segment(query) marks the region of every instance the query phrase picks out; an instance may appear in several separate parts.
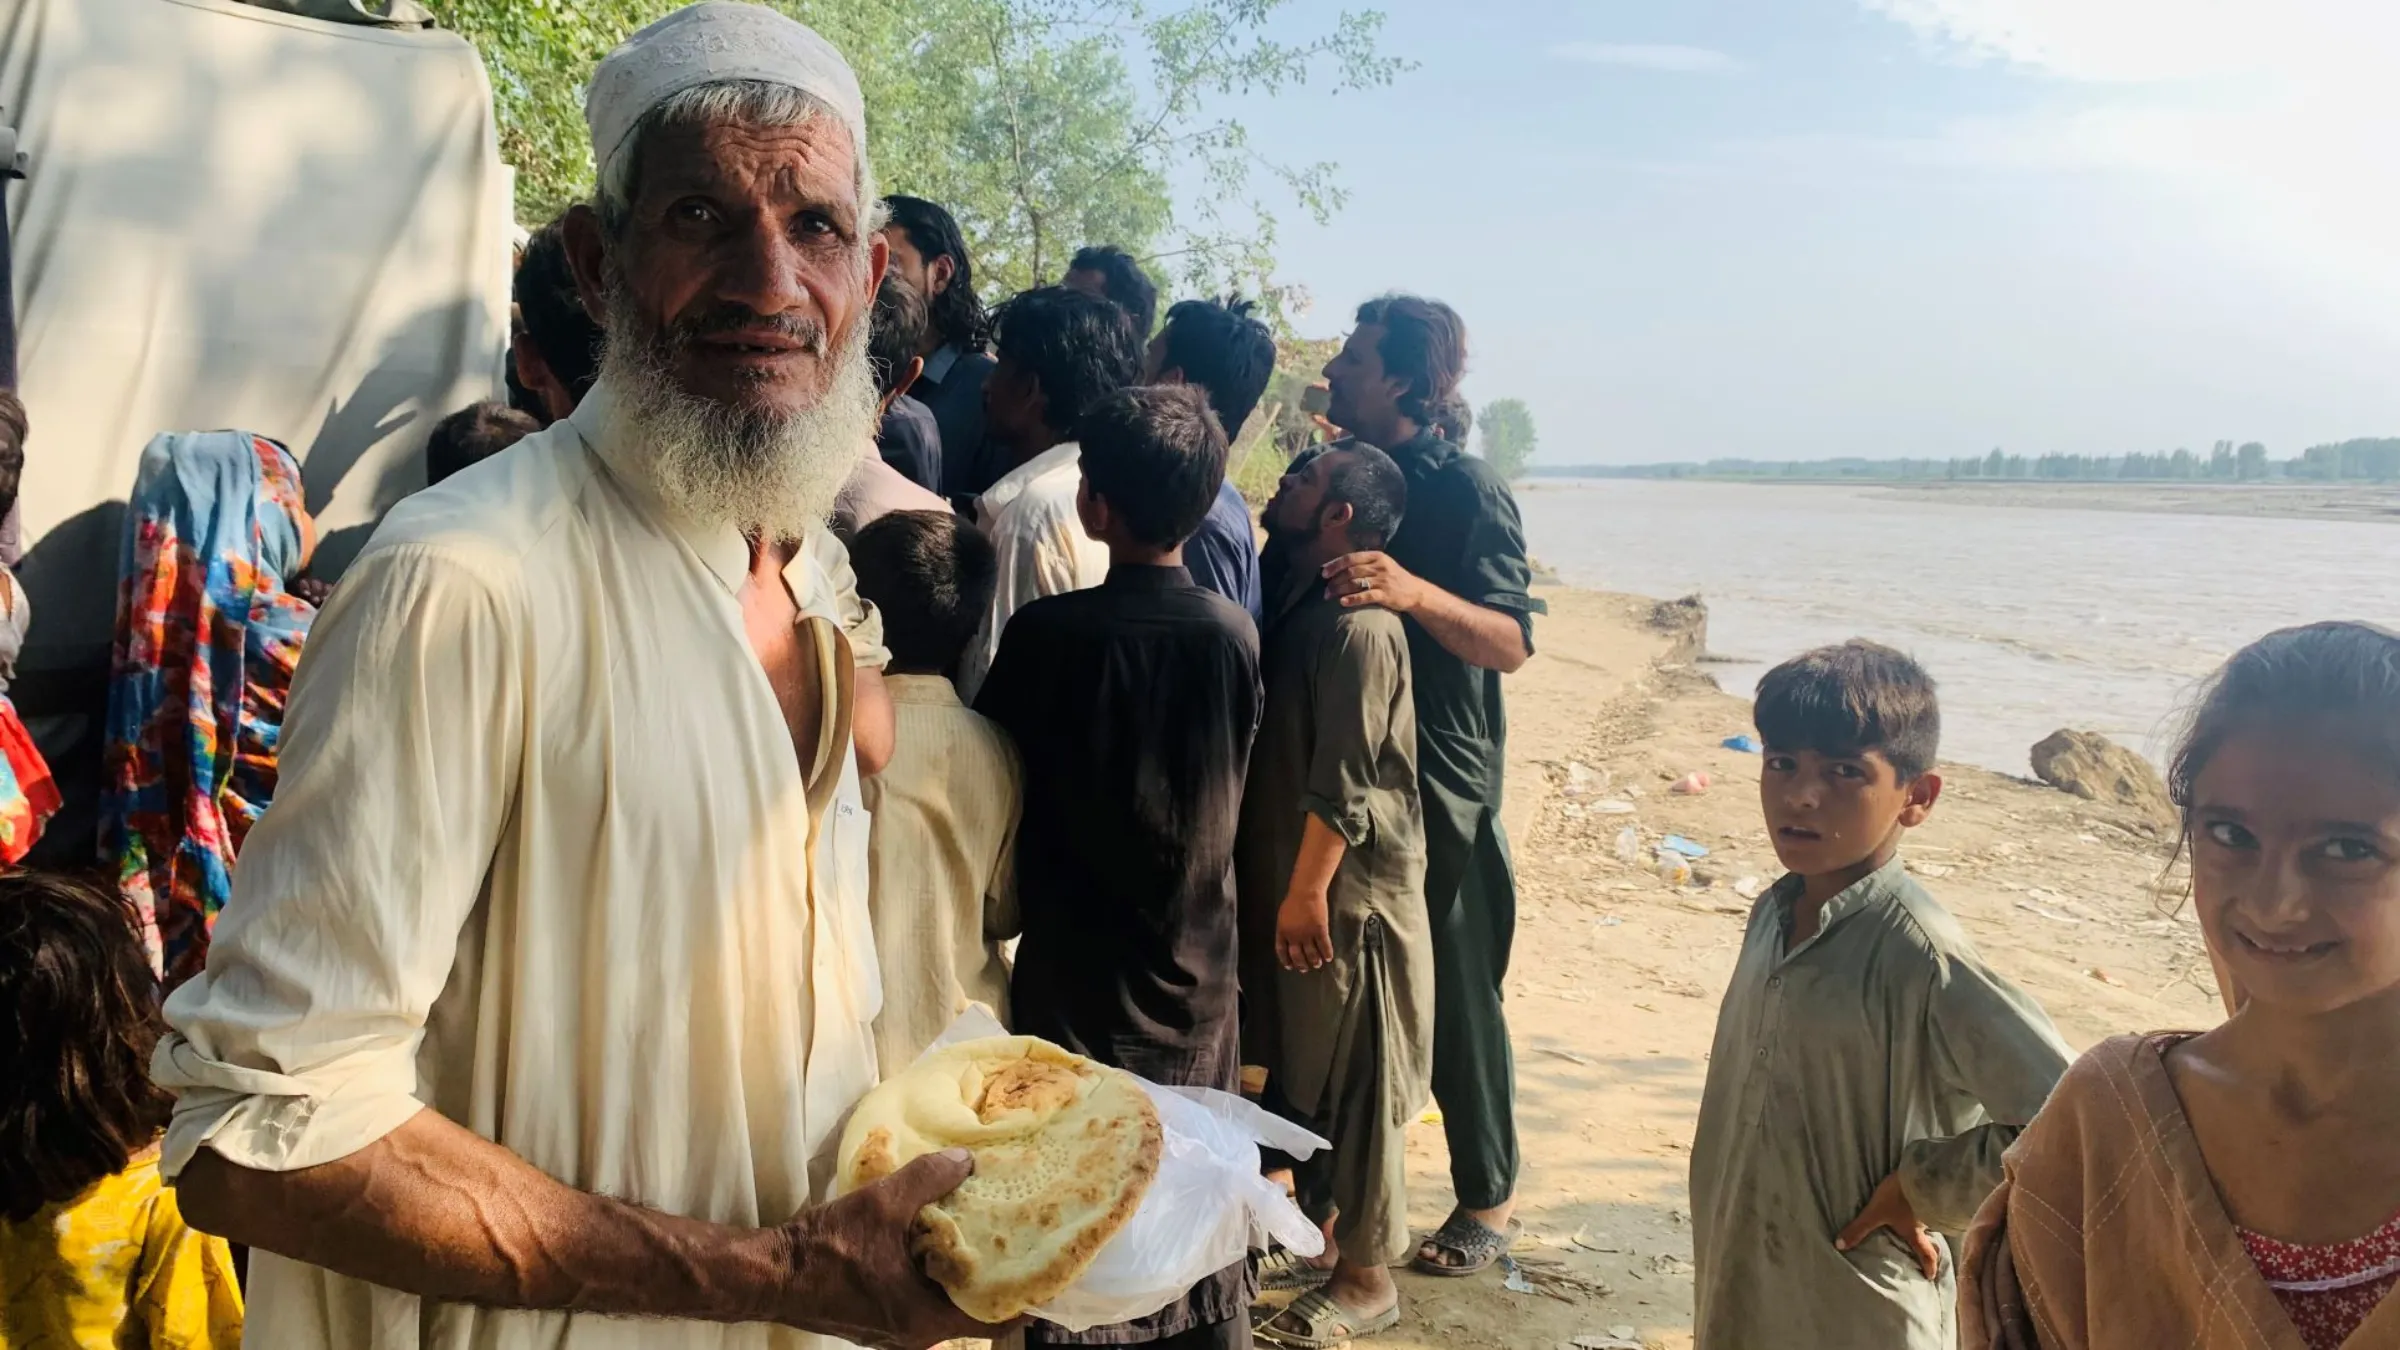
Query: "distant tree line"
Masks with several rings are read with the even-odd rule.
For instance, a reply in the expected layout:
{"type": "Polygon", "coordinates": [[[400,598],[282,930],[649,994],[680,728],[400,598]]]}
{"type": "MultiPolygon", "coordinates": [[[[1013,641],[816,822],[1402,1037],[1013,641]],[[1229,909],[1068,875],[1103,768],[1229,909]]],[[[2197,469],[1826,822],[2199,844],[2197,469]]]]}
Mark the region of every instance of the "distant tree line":
{"type": "Polygon", "coordinates": [[[1947,459],[1873,459],[1849,457],[1807,461],[1768,461],[1726,458],[1699,463],[1673,463],[1624,466],[1544,466],[1528,471],[1536,475],[1659,478],[1954,481],[1973,480],[2264,482],[2283,480],[2330,482],[2400,482],[2400,438],[2354,440],[2311,447],[2292,459],[2274,460],[2263,443],[2219,441],[2205,454],[2181,448],[2168,452],[2099,456],[2048,454],[2030,457],[1996,448],[1984,456],[1947,459]]]}

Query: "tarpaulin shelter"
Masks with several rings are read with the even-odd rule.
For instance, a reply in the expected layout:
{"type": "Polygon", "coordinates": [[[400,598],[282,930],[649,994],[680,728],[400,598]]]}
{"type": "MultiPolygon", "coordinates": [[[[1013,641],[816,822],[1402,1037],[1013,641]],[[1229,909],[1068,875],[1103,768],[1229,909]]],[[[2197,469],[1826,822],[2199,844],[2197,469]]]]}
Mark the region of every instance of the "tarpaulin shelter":
{"type": "Polygon", "coordinates": [[[143,444],[160,431],[241,427],[285,441],[302,462],[309,504],[327,537],[318,572],[338,571],[383,511],[423,482],[422,441],[447,411],[498,393],[507,334],[513,176],[499,158],[490,90],[477,53],[458,36],[401,21],[388,5],[335,0],[0,0],[0,114],[26,155],[24,180],[7,185],[21,392],[32,424],[20,502],[25,553],[20,573],[35,619],[13,694],[29,716],[92,708],[112,628],[122,510],[143,444]]]}

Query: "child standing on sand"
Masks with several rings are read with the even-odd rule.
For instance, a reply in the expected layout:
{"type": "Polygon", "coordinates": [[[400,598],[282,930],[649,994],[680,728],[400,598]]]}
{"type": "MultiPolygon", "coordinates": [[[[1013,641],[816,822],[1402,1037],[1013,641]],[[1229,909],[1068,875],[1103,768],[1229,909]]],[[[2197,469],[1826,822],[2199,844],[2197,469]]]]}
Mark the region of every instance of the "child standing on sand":
{"type": "Polygon", "coordinates": [[[1760,801],[1774,848],[1789,873],[1756,902],[1718,1022],[1692,1153],[1696,1350],[1950,1350],[1956,1343],[1954,1271],[1934,1230],[1960,1231],[2000,1177],[2000,1156],[2064,1071],[2070,1055],[2038,1004],[1984,963],[1954,919],[1905,872],[1898,855],[1903,832],[1923,823],[1938,799],[1939,713],[1932,679],[1904,654],[1855,640],[1796,657],[1762,678],[1754,718],[1765,749],[1760,801]]]}
{"type": "Polygon", "coordinates": [[[2215,1030],[2112,1038],[2079,1060],[2008,1160],[2007,1181],[1985,1206],[1968,1240],[1965,1310],[1969,1346],[2061,1350],[2173,1346],[2199,1350],[2390,1350],[2400,1337],[2400,1105],[2400,695],[2400,635],[2358,623],[2322,623],[2273,633],[2235,655],[2214,679],[2173,762],[2169,786],[2181,812],[2197,916],[2238,1009],[2215,1030]]]}

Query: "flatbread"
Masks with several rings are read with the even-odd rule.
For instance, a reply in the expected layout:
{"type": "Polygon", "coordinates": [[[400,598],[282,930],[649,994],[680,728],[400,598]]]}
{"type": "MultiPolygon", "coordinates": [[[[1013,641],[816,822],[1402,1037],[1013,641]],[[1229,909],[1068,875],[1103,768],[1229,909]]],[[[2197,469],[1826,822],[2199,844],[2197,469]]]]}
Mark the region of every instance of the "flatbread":
{"type": "Polygon", "coordinates": [[[988,1323],[1007,1322],[1057,1297],[1087,1269],[1104,1244],[1133,1216],[1157,1171],[1163,1134],[1155,1108],[1134,1078],[1032,1037],[1000,1037],[971,1041],[929,1054],[864,1097],[845,1130],[836,1185],[842,1194],[870,1184],[926,1153],[962,1146],[975,1155],[976,1171],[954,1194],[920,1211],[912,1245],[926,1270],[964,1312],[988,1323]]]}

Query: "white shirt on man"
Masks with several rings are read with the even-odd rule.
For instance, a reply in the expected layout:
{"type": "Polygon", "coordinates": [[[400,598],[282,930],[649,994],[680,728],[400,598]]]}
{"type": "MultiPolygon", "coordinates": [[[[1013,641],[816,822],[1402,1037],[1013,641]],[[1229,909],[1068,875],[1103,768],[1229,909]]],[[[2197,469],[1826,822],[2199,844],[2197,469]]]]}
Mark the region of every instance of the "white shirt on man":
{"type": "Polygon", "coordinates": [[[1109,570],[1108,550],[1084,532],[1075,505],[1081,481],[1079,445],[1067,441],[1051,448],[1002,476],[977,501],[976,521],[994,547],[998,563],[998,581],[979,632],[963,657],[957,685],[962,698],[971,704],[997,653],[1004,626],[1016,611],[1037,598],[1098,586],[1109,570]]]}
{"type": "MultiPolygon", "coordinates": [[[[818,527],[784,572],[819,664],[824,732],[806,769],[744,627],[738,598],[750,555],[736,530],[687,524],[622,473],[605,381],[572,417],[395,508],[316,622],[291,695],[276,803],[249,837],[205,973],[172,996],[153,1076],[180,1095],[161,1166],[172,1177],[203,1143],[245,1168],[291,1171],[352,1155],[429,1105],[572,1186],[691,1217],[744,1226],[775,1226],[821,1195],[843,1116],[878,1077],[871,1028],[882,998],[864,891],[867,830],[848,733],[851,666],[882,666],[881,619],[858,599],[841,546],[818,527]]],[[[838,1343],[767,1325],[711,1326],[435,1304],[259,1251],[250,1264],[249,1340],[279,1350],[500,1350],[652,1346],[792,1349],[838,1343]]]]}

